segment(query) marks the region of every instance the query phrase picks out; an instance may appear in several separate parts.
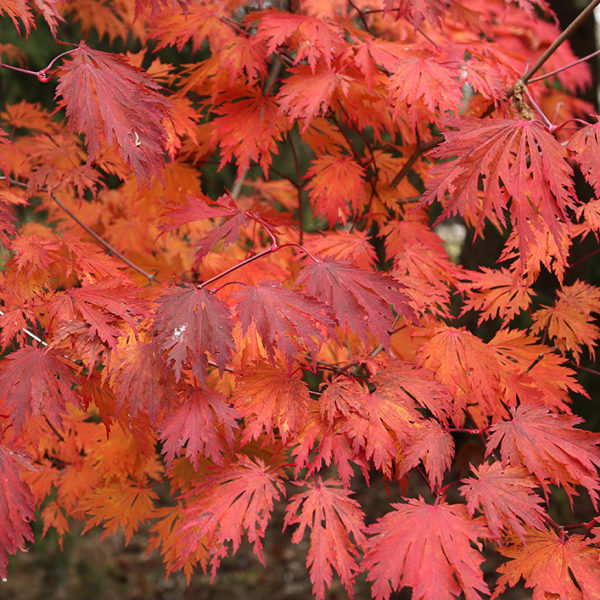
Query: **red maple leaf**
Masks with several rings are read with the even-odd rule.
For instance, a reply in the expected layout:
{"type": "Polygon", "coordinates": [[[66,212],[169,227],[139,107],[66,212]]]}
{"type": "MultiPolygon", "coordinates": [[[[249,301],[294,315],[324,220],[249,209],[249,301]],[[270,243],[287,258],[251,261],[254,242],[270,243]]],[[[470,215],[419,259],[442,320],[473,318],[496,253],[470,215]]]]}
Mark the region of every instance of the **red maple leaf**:
{"type": "MultiPolygon", "coordinates": [[[[23,205],[27,204],[27,200],[11,190],[0,190],[0,241],[5,246],[10,249],[11,245],[11,237],[16,234],[16,229],[14,223],[16,217],[14,213],[14,207],[18,205],[23,205]]],[[[2,136],[0,135],[0,141],[2,136]]]]}
{"type": "Polygon", "coordinates": [[[62,0],[33,0],[34,4],[43,17],[46,22],[47,23],[54,38],[56,38],[57,27],[59,22],[66,22],[60,11],[62,4],[62,0]]]}
{"type": "MultiPolygon", "coordinates": [[[[398,395],[393,387],[381,387],[370,394],[366,391],[361,395],[356,395],[355,400],[362,399],[362,406],[360,412],[352,412],[342,423],[340,429],[349,439],[355,452],[362,451],[366,459],[372,460],[376,467],[387,475],[391,477],[393,472],[392,465],[401,461],[403,449],[408,448],[413,440],[417,430],[423,420],[413,400],[405,394],[398,395]]],[[[418,462],[418,457],[413,464],[418,462]]]]}
{"type": "Polygon", "coordinates": [[[420,203],[427,204],[436,199],[445,206],[441,219],[457,213],[475,220],[479,231],[486,217],[493,218],[505,225],[505,210],[510,209],[511,221],[518,234],[521,253],[527,255],[526,249],[536,243],[535,231],[544,226],[558,242],[568,221],[567,210],[575,205],[575,194],[565,148],[537,121],[502,119],[485,120],[463,117],[448,120],[448,125],[453,128],[444,130],[446,141],[431,153],[434,157],[443,161],[432,169],[433,177],[420,203]]]}
{"type": "Polygon", "coordinates": [[[500,538],[502,531],[511,528],[522,540],[528,526],[537,529],[542,529],[547,516],[541,505],[543,499],[532,491],[539,485],[529,476],[523,467],[504,466],[499,462],[483,463],[477,468],[471,467],[476,477],[464,479],[461,494],[467,499],[467,509],[472,517],[477,508],[483,512],[492,535],[496,538],[500,538]]]}
{"type": "Polygon", "coordinates": [[[344,223],[360,210],[367,199],[364,168],[349,156],[333,156],[326,154],[317,157],[312,163],[306,174],[306,178],[310,180],[306,187],[312,205],[314,210],[325,217],[330,225],[339,222],[344,223]]]}
{"type": "Polygon", "coordinates": [[[225,221],[212,229],[197,242],[196,261],[200,260],[221,240],[225,249],[238,239],[240,229],[252,221],[256,222],[268,231],[271,236],[277,233],[276,224],[266,217],[254,211],[240,209],[229,194],[224,194],[215,201],[204,195],[191,195],[187,197],[186,204],[170,211],[165,214],[167,222],[160,227],[164,231],[171,231],[182,225],[195,221],[211,218],[225,217],[225,221]]]}
{"type": "Polygon", "coordinates": [[[391,504],[394,509],[368,528],[369,537],[362,565],[368,572],[367,579],[373,582],[372,593],[375,600],[388,599],[392,591],[408,586],[413,589],[413,600],[451,600],[463,593],[468,600],[481,600],[480,593],[490,594],[479,565],[485,559],[471,544],[481,547],[481,540],[490,537],[480,518],[471,518],[463,505],[449,505],[442,501],[430,506],[420,499],[409,499],[406,504],[391,504]]]}
{"type": "Polygon", "coordinates": [[[373,380],[374,385],[378,388],[385,387],[393,390],[405,402],[413,400],[419,405],[431,412],[436,419],[445,423],[452,414],[454,409],[454,399],[445,387],[434,378],[434,374],[430,371],[399,360],[388,360],[382,369],[377,372],[373,380]]]}
{"type": "Polygon", "coordinates": [[[307,128],[311,121],[318,116],[326,113],[336,98],[344,98],[350,86],[351,79],[348,75],[344,75],[343,71],[329,70],[324,64],[319,64],[314,73],[308,65],[299,65],[290,69],[291,75],[285,79],[277,96],[277,100],[283,112],[291,119],[303,119],[303,129],[307,128]]]}
{"type": "Polygon", "coordinates": [[[253,12],[247,17],[247,21],[254,22],[259,21],[255,38],[257,43],[267,42],[267,55],[274,53],[283,43],[296,52],[294,65],[305,59],[314,73],[318,65],[323,62],[330,69],[336,53],[343,48],[344,38],[344,31],[336,24],[311,16],[275,10],[261,12],[253,12]]]}
{"type": "Polygon", "coordinates": [[[310,264],[302,269],[298,278],[298,283],[303,286],[310,295],[325,303],[332,308],[335,317],[341,326],[357,332],[365,344],[369,344],[369,334],[373,336],[387,347],[389,340],[389,333],[395,321],[392,308],[398,312],[401,316],[411,318],[413,313],[408,304],[408,298],[404,292],[402,284],[389,275],[356,269],[344,261],[338,261],[326,256],[322,261],[310,264]]]}
{"type": "Polygon", "coordinates": [[[67,366],[49,350],[27,346],[8,355],[2,362],[0,373],[0,398],[5,407],[10,409],[10,419],[17,433],[22,429],[28,416],[42,415],[58,427],[62,427],[62,416],[67,402],[80,405],[80,398],[73,388],[76,384],[76,380],[67,366]]]}
{"type": "Polygon", "coordinates": [[[417,28],[425,21],[433,23],[440,22],[453,3],[451,0],[442,0],[432,3],[426,0],[384,0],[384,7],[385,11],[394,11],[396,18],[404,17],[417,28]]]}
{"type": "Polygon", "coordinates": [[[284,493],[283,481],[277,472],[277,467],[271,465],[267,466],[260,458],[253,459],[241,454],[235,463],[228,464],[226,468],[206,474],[201,481],[188,495],[190,499],[189,507],[178,532],[182,547],[181,560],[198,549],[198,544],[208,543],[211,551],[213,579],[220,561],[227,553],[226,543],[231,542],[234,553],[239,548],[244,530],[253,546],[256,554],[262,562],[262,541],[274,504],[284,493]]]}
{"type": "Polygon", "coordinates": [[[597,507],[600,484],[597,470],[600,465],[600,451],[597,447],[600,442],[600,436],[589,431],[574,428],[584,420],[572,415],[550,413],[547,409],[534,406],[520,406],[511,410],[512,420],[499,422],[492,426],[490,435],[486,446],[488,456],[499,444],[503,463],[513,466],[523,466],[537,478],[545,492],[549,491],[549,482],[562,486],[570,497],[578,494],[571,484],[581,485],[586,488],[595,507],[597,507]]]}
{"type": "Polygon", "coordinates": [[[145,12],[149,10],[152,18],[163,7],[174,12],[178,10],[187,14],[187,11],[190,0],[135,0],[135,19],[139,17],[145,12]]]}
{"type": "Polygon", "coordinates": [[[446,56],[433,54],[430,48],[423,52],[413,51],[406,59],[398,61],[389,80],[387,88],[394,118],[400,115],[408,120],[411,127],[415,129],[420,119],[429,120],[433,117],[448,111],[455,111],[462,100],[461,82],[458,76],[460,72],[455,61],[446,56]]]}
{"type": "Polygon", "coordinates": [[[160,304],[156,311],[152,331],[161,349],[167,351],[168,363],[174,363],[175,376],[179,381],[184,365],[189,365],[195,377],[204,383],[208,362],[208,354],[212,357],[220,371],[224,370],[235,348],[232,335],[232,325],[230,313],[227,305],[208,290],[191,286],[170,290],[157,299],[160,304]]]}
{"type": "Polygon", "coordinates": [[[454,442],[451,434],[447,431],[436,420],[428,419],[423,421],[415,422],[410,431],[410,439],[402,446],[402,452],[398,461],[398,476],[402,476],[418,465],[422,461],[433,488],[437,489],[441,487],[445,473],[451,467],[455,449],[454,442]]]}
{"type": "Polygon", "coordinates": [[[340,377],[329,382],[319,398],[319,406],[322,417],[331,425],[339,417],[346,418],[352,413],[364,414],[365,394],[369,393],[356,380],[340,377]]]}
{"type": "Polygon", "coordinates": [[[28,522],[34,520],[34,499],[29,488],[19,477],[20,470],[16,464],[15,453],[4,446],[0,446],[0,471],[2,475],[0,479],[0,577],[5,579],[7,566],[7,554],[15,554],[20,550],[25,550],[25,542],[34,542],[34,535],[28,522]]]}
{"type": "Polygon", "coordinates": [[[342,487],[340,481],[333,479],[322,481],[320,477],[316,477],[314,482],[308,481],[296,484],[308,487],[308,491],[297,494],[292,498],[286,510],[284,528],[296,524],[300,525],[293,533],[292,542],[300,543],[303,539],[306,528],[310,528],[310,546],[308,551],[306,564],[309,569],[314,594],[317,600],[322,600],[325,596],[326,587],[331,585],[333,568],[338,574],[349,595],[352,595],[352,589],[355,576],[360,570],[357,561],[359,550],[366,542],[364,519],[364,514],[358,502],[350,497],[351,491],[342,487]]]}
{"type": "Polygon", "coordinates": [[[185,204],[169,211],[165,215],[166,220],[160,228],[164,231],[171,231],[185,224],[203,219],[225,217],[225,222],[213,228],[201,239],[197,243],[196,261],[200,261],[221,239],[225,249],[238,239],[240,228],[248,224],[248,216],[246,212],[238,208],[230,196],[224,195],[215,201],[206,196],[194,194],[187,197],[185,204]]]}
{"type": "Polygon", "coordinates": [[[59,322],[68,328],[75,320],[83,320],[87,326],[85,338],[91,340],[98,339],[112,349],[116,348],[118,338],[125,334],[121,327],[123,322],[127,323],[132,330],[136,333],[138,325],[136,318],[142,314],[144,304],[138,297],[138,290],[130,281],[123,277],[108,277],[92,283],[86,282],[80,287],[69,289],[62,295],[56,297],[52,311],[53,318],[58,318],[59,322]]]}
{"type": "Polygon", "coordinates": [[[21,33],[21,22],[24,26],[25,32],[28,35],[32,27],[35,29],[35,19],[29,3],[27,0],[3,0],[0,5],[0,14],[6,14],[12,21],[18,32],[21,33]]]}
{"type": "Polygon", "coordinates": [[[600,148],[600,122],[597,121],[582,128],[577,131],[568,142],[568,149],[573,152],[574,158],[579,164],[582,173],[589,184],[593,187],[596,194],[600,196],[600,162],[599,158],[600,148]]]}
{"type": "Polygon", "coordinates": [[[262,90],[245,88],[241,90],[235,90],[220,96],[220,104],[212,110],[218,116],[210,122],[213,129],[213,141],[218,142],[221,152],[220,169],[224,166],[235,156],[237,160],[239,178],[244,176],[251,162],[256,162],[261,166],[266,178],[272,159],[272,155],[278,153],[277,144],[284,136],[288,126],[286,118],[278,112],[279,108],[274,98],[263,94],[262,90]]]}
{"type": "Polygon", "coordinates": [[[166,390],[161,377],[161,357],[157,346],[154,342],[134,344],[130,342],[124,350],[118,354],[118,371],[112,376],[116,384],[117,408],[117,417],[124,406],[129,418],[134,420],[139,413],[149,416],[151,422],[154,423],[166,394],[166,390]]]}
{"type": "Polygon", "coordinates": [[[236,307],[242,327],[245,333],[253,322],[269,357],[273,360],[276,347],[290,361],[298,351],[298,347],[303,347],[314,356],[318,350],[321,342],[325,342],[325,335],[333,333],[334,322],[330,317],[326,308],[315,300],[296,291],[283,288],[280,283],[263,281],[257,286],[247,286],[233,294],[237,301],[236,307]]]}
{"type": "Polygon", "coordinates": [[[124,157],[140,179],[149,180],[152,174],[159,174],[163,165],[163,151],[166,139],[166,130],[162,123],[169,115],[169,102],[158,92],[159,87],[147,73],[131,65],[123,56],[91,49],[81,41],[78,48],[70,52],[72,58],[63,64],[58,75],[57,97],[62,95],[71,129],[84,134],[91,160],[99,156],[104,140],[109,146],[116,140],[124,157]]]}
{"type": "Polygon", "coordinates": [[[319,472],[324,465],[335,464],[340,478],[344,486],[349,487],[351,479],[354,474],[354,465],[359,466],[366,481],[369,482],[369,465],[363,454],[352,448],[349,438],[342,430],[344,420],[340,419],[333,423],[328,423],[315,405],[308,408],[304,424],[297,437],[298,445],[291,451],[295,458],[295,475],[297,476],[300,470],[306,468],[309,473],[319,472]]]}

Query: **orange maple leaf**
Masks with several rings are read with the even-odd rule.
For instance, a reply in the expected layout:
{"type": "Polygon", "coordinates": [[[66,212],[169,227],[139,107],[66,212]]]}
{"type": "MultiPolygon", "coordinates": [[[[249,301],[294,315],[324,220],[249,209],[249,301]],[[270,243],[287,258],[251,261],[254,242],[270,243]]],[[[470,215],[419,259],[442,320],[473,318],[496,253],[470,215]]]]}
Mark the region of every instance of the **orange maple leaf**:
{"type": "Polygon", "coordinates": [[[270,436],[275,436],[275,430],[284,443],[297,434],[304,423],[311,402],[308,387],[297,373],[288,373],[284,366],[262,362],[245,369],[245,373],[240,374],[233,399],[234,405],[239,414],[247,420],[243,434],[245,440],[258,438],[264,429],[270,436]]]}
{"type": "Polygon", "coordinates": [[[511,560],[497,568],[501,574],[491,600],[498,599],[508,586],[515,586],[522,577],[525,581],[525,586],[533,590],[532,600],[594,600],[600,597],[600,550],[592,545],[581,535],[568,536],[564,533],[559,537],[556,532],[549,530],[530,530],[523,540],[513,537],[500,547],[500,552],[511,560]]]}
{"type": "Polygon", "coordinates": [[[342,155],[320,155],[313,161],[305,176],[309,181],[306,187],[314,211],[325,217],[330,225],[338,222],[345,223],[362,208],[367,199],[364,168],[351,157],[342,155]]]}
{"type": "Polygon", "coordinates": [[[537,310],[533,315],[532,333],[537,334],[546,331],[563,353],[572,351],[575,362],[579,364],[581,356],[582,346],[586,346],[591,357],[595,359],[595,344],[600,336],[600,329],[593,322],[592,313],[600,314],[600,288],[578,280],[572,286],[563,286],[557,294],[557,299],[552,307],[543,307],[537,310]]]}
{"type": "Polygon", "coordinates": [[[432,505],[426,504],[422,498],[410,498],[407,503],[391,504],[394,510],[377,520],[367,531],[371,536],[367,543],[363,566],[368,571],[367,580],[373,582],[372,593],[376,600],[388,599],[392,591],[408,586],[412,588],[414,600],[452,600],[463,592],[468,600],[481,600],[481,593],[490,594],[479,565],[484,561],[483,555],[472,547],[476,545],[481,548],[481,540],[489,538],[489,534],[481,518],[471,518],[463,505],[449,505],[442,501],[432,505]]]}
{"type": "Polygon", "coordinates": [[[479,311],[478,326],[485,320],[501,317],[507,324],[522,311],[527,309],[531,302],[532,290],[518,273],[505,268],[494,269],[482,268],[481,272],[469,271],[464,274],[465,282],[461,284],[460,289],[467,293],[461,315],[471,310],[479,311]]]}

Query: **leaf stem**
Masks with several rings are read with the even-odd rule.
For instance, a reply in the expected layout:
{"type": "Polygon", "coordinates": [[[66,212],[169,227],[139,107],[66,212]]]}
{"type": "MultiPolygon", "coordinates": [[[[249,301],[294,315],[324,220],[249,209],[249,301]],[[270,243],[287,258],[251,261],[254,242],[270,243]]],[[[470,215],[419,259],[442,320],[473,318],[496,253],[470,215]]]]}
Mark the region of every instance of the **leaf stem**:
{"type": "Polygon", "coordinates": [[[552,133],[556,128],[554,124],[550,122],[550,121],[543,111],[535,101],[526,86],[524,86],[525,95],[527,96],[528,101],[533,107],[536,113],[537,113],[545,127],[552,133]]]}
{"type": "Polygon", "coordinates": [[[76,47],[60,54],[53,58],[49,64],[44,68],[40,70],[36,71],[31,70],[18,67],[0,62],[0,67],[2,67],[19,72],[37,77],[40,81],[45,82],[49,81],[52,76],[48,76],[47,73],[52,67],[56,61],[63,57],[76,51],[76,47]]]}
{"type": "Polygon", "coordinates": [[[236,264],[202,283],[197,286],[201,289],[244,266],[258,259],[287,247],[295,247],[301,250],[316,263],[320,262],[317,258],[312,255],[307,249],[300,245],[292,242],[280,245],[274,244],[269,248],[262,251],[236,264]]]}
{"type": "Polygon", "coordinates": [[[571,270],[576,266],[587,260],[600,253],[600,247],[592,252],[583,257],[572,264],[570,265],[569,269],[571,270]]]}
{"type": "Polygon", "coordinates": [[[44,419],[51,430],[56,436],[59,440],[60,441],[64,443],[65,441],[64,437],[58,431],[50,421],[46,415],[44,415],[44,419]]]}
{"type": "Polygon", "coordinates": [[[0,67],[7,68],[7,69],[23,73],[30,75],[33,75],[37,77],[39,76],[40,71],[34,71],[11,65],[0,62],[0,67]]]}
{"type": "Polygon", "coordinates": [[[443,428],[443,431],[450,433],[465,433],[475,435],[479,435],[485,432],[486,431],[482,429],[462,428],[443,428]]]}
{"type": "Polygon", "coordinates": [[[600,371],[587,367],[580,365],[574,365],[573,364],[574,368],[579,369],[594,375],[600,375],[600,371]]]}
{"type": "Polygon", "coordinates": [[[317,263],[322,262],[318,259],[309,251],[303,246],[302,245],[291,242],[280,245],[275,249],[281,249],[287,247],[295,247],[302,251],[304,253],[311,259],[313,260],[313,262],[317,263]]]}
{"type": "MultiPolygon", "coordinates": [[[[44,346],[47,347],[48,343],[34,333],[29,330],[28,329],[23,327],[21,330],[28,336],[32,339],[44,346]]],[[[1,309],[0,312],[0,316],[4,316],[5,314],[1,309]]]]}
{"type": "Polygon", "coordinates": [[[279,247],[271,247],[254,255],[236,264],[211,278],[206,281],[201,283],[198,287],[201,289],[214,282],[244,266],[279,249],[279,247]]]}

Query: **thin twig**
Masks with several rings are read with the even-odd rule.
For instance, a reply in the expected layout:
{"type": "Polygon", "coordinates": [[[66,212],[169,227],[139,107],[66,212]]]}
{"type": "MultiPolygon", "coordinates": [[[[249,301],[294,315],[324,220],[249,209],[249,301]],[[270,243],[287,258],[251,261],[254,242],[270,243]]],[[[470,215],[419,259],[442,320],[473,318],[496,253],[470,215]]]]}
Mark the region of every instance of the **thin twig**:
{"type": "MultiPolygon", "coordinates": [[[[549,47],[527,71],[520,79],[526,85],[533,76],[554,53],[561,44],[571,36],[574,32],[593,12],[595,7],[600,4],[600,0],[592,0],[588,6],[584,9],[555,40],[549,47]]],[[[514,85],[507,94],[507,97],[512,97],[515,87],[514,85]]]]}
{"type": "Polygon", "coordinates": [[[330,117],[336,127],[340,132],[346,141],[357,163],[362,167],[363,165],[360,154],[358,152],[355,148],[351,140],[348,135],[344,130],[341,124],[333,112],[334,111],[330,111],[330,117]]]}
{"type": "Polygon", "coordinates": [[[356,5],[352,0],[348,0],[348,2],[352,8],[354,8],[357,12],[365,30],[365,31],[369,32],[369,27],[365,17],[362,11],[356,5]]]}
{"type": "Polygon", "coordinates": [[[60,441],[64,443],[65,441],[64,437],[58,431],[50,421],[46,415],[43,415],[46,422],[48,426],[60,441]]]}
{"type": "Polygon", "coordinates": [[[275,251],[279,247],[275,248],[271,247],[256,254],[238,263],[211,278],[206,281],[199,284],[198,288],[203,288],[217,280],[242,267],[254,261],[275,251]]]}
{"type": "Polygon", "coordinates": [[[394,178],[391,183],[391,187],[396,187],[409,172],[414,164],[421,155],[434,148],[444,141],[444,136],[438,136],[427,142],[423,142],[419,143],[411,155],[401,169],[394,178]]]}
{"type": "Polygon", "coordinates": [[[600,371],[579,365],[574,365],[575,367],[576,368],[584,371],[594,375],[600,375],[600,371]]]}
{"type": "MultiPolygon", "coordinates": [[[[148,279],[150,283],[158,281],[155,274],[150,274],[127,258],[117,250],[108,242],[86,225],[58,199],[55,194],[46,188],[43,188],[38,191],[47,193],[63,211],[77,223],[81,227],[110,252],[130,267],[148,279]]],[[[29,186],[25,183],[6,176],[0,176],[0,180],[5,180],[14,185],[27,189],[29,186]]]]}
{"type": "Polygon", "coordinates": [[[100,236],[85,224],[57,198],[53,192],[48,191],[48,193],[59,207],[81,227],[109,251],[123,262],[136,271],[148,279],[150,283],[157,282],[156,275],[149,273],[131,261],[100,236]]]}
{"type": "Polygon", "coordinates": [[[549,72],[534,78],[529,79],[528,83],[531,84],[548,78],[577,65],[581,63],[589,60],[600,54],[600,49],[599,49],[586,56],[575,61],[567,65],[561,67],[549,72]]]}

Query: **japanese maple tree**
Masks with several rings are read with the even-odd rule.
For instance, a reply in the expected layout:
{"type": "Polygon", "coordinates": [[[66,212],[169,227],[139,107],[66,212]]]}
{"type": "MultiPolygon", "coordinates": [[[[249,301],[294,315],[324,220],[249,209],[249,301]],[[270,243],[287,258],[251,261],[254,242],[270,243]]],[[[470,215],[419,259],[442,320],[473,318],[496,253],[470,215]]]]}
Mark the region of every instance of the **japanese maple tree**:
{"type": "Polygon", "coordinates": [[[573,399],[590,395],[578,375],[591,367],[599,337],[600,287],[574,276],[573,247],[584,239],[597,247],[600,230],[600,125],[594,107],[579,97],[592,80],[587,62],[576,60],[567,40],[600,1],[593,0],[562,33],[546,0],[305,0],[257,3],[244,0],[135,0],[0,0],[0,15],[22,36],[21,45],[0,44],[2,75],[19,70],[36,87],[52,86],[54,105],[21,101],[0,107],[0,577],[11,577],[7,558],[34,542],[33,519],[64,536],[74,518],[109,535],[121,529],[127,542],[141,529],[164,560],[166,572],[204,570],[216,577],[222,560],[248,541],[260,562],[269,524],[277,512],[291,543],[307,542],[306,563],[315,598],[323,599],[336,576],[350,597],[359,578],[379,600],[407,586],[415,600],[496,597],[521,581],[537,599],[597,600],[600,596],[600,438],[573,409],[573,399]],[[469,240],[491,235],[501,240],[502,250],[469,269],[448,254],[439,228],[451,221],[469,232],[469,240]],[[37,71],[27,60],[28,40],[48,27],[56,48],[52,59],[37,71]],[[390,506],[376,519],[362,503],[374,481],[387,483],[390,506]],[[496,572],[482,565],[493,554],[496,572]],[[557,514],[561,490],[567,501],[557,514]]]}

